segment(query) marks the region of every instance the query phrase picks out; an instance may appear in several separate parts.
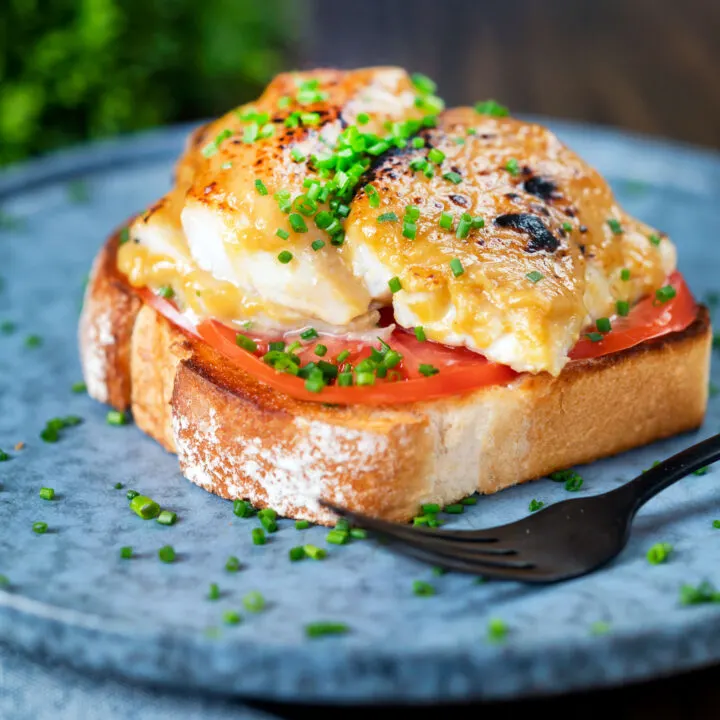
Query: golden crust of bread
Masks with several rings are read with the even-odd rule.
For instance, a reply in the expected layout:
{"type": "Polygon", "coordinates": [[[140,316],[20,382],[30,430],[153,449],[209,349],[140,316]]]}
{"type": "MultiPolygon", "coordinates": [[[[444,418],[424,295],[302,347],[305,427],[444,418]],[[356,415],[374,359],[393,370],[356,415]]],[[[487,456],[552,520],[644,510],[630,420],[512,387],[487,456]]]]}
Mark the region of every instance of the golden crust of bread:
{"type": "Polygon", "coordinates": [[[132,408],[137,426],[178,456],[184,476],[220,497],[249,499],[256,507],[272,507],[282,514],[330,524],[334,518],[317,504],[318,496],[388,520],[409,520],[423,502],[451,503],[475,491],[490,493],[573,465],[585,463],[700,426],[707,401],[711,332],[707,310],[701,307],[693,324],[683,332],[674,333],[619,353],[571,363],[556,379],[546,374],[521,376],[510,385],[482,388],[468,395],[393,407],[332,406],[295,400],[262,384],[202,342],[182,332],[132,294],[114,268],[115,240],[111,240],[98,255],[89,284],[80,325],[81,358],[90,395],[119,409],[132,408]]]}

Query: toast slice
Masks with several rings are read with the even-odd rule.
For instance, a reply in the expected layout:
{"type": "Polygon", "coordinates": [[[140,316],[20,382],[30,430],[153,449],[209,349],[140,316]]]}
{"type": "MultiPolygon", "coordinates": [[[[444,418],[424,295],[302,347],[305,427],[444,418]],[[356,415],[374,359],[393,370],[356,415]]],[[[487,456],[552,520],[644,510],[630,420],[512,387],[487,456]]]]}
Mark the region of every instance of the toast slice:
{"type": "Polygon", "coordinates": [[[467,395],[392,407],[334,406],[295,400],[262,384],[202,342],[182,332],[137,297],[116,269],[117,236],[106,244],[95,260],[80,322],[80,354],[90,396],[119,410],[132,410],[137,425],[169,451],[177,454],[183,475],[197,485],[227,499],[249,499],[255,507],[271,507],[286,516],[331,525],[334,516],[317,504],[318,497],[388,520],[406,521],[416,515],[422,503],[450,504],[474,492],[489,493],[577,464],[586,463],[700,426],[707,403],[711,332],[707,309],[700,306],[696,320],[689,328],[608,356],[573,362],[556,378],[546,374],[521,376],[509,385],[483,388],[467,395]]]}

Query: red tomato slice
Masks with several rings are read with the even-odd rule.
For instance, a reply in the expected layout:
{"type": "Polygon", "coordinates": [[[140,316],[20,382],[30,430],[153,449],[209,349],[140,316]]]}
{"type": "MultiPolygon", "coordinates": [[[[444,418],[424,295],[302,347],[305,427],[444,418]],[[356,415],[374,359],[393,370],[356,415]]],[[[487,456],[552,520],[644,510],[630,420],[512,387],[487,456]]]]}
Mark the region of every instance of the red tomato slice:
{"type": "Polygon", "coordinates": [[[674,289],[676,294],[671,300],[661,303],[653,296],[643,299],[633,307],[628,316],[624,317],[617,316],[612,319],[612,330],[604,336],[602,340],[595,343],[584,334],[569,354],[570,360],[576,360],[596,357],[624,350],[651,339],[670,333],[684,330],[693,322],[697,314],[697,305],[684,280],[679,272],[674,272],[668,279],[668,285],[674,289]]]}
{"type": "MultiPolygon", "coordinates": [[[[202,339],[254,377],[278,391],[300,400],[338,404],[380,405],[409,403],[463,394],[490,385],[506,384],[519,375],[510,367],[490,362],[480,355],[464,348],[454,348],[431,342],[419,342],[413,333],[399,328],[392,333],[388,344],[403,355],[403,361],[371,386],[342,387],[335,384],[327,385],[319,394],[306,389],[304,380],[293,375],[277,371],[261,359],[268,350],[269,339],[250,332],[244,333],[258,344],[254,354],[238,346],[236,341],[237,331],[214,320],[204,321],[196,328],[178,311],[174,304],[145,289],[138,292],[144,301],[186,332],[202,339]],[[428,377],[419,370],[422,365],[431,366],[440,372],[428,377]]],[[[666,302],[660,303],[653,297],[644,299],[634,306],[627,317],[612,318],[612,330],[596,343],[583,336],[570,353],[571,362],[621,351],[650,339],[686,329],[696,317],[697,306],[681,275],[675,271],[667,281],[677,294],[666,302]]],[[[372,353],[372,346],[359,341],[349,341],[329,335],[323,335],[309,342],[304,342],[295,352],[304,364],[323,360],[334,363],[341,352],[349,350],[349,356],[340,364],[341,370],[348,362],[354,366],[372,353]],[[328,348],[325,354],[318,356],[315,351],[319,344],[328,348]]]]}

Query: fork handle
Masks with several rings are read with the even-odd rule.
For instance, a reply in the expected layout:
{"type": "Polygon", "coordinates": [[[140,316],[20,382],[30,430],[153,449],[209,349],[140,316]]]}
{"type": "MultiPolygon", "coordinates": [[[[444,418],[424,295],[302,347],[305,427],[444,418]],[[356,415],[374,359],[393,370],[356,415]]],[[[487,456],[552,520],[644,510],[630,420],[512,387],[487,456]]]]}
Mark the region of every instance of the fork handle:
{"type": "Polygon", "coordinates": [[[720,433],[692,446],[661,462],[657,465],[646,471],[623,488],[630,492],[634,512],[658,493],[691,473],[700,469],[720,459],[720,433]]]}

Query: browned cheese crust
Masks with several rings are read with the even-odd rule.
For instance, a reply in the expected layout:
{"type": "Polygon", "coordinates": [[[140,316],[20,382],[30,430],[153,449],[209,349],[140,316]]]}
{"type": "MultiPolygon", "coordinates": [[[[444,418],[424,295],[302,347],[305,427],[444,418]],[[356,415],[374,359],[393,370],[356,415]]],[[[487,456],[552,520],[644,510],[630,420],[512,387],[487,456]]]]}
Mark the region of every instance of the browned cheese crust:
{"type": "Polygon", "coordinates": [[[451,503],[472,492],[491,493],[572,465],[585,463],[700,426],[706,409],[711,335],[707,310],[701,307],[693,324],[687,329],[612,355],[571,363],[556,379],[547,374],[523,375],[510,385],[483,388],[464,396],[392,407],[332,406],[295,400],[262,384],[203,343],[183,333],[135,296],[115,270],[116,240],[111,240],[98,255],[87,291],[80,328],[81,357],[90,396],[121,410],[130,408],[139,427],[179,457],[181,470],[188,479],[221,497],[249,499],[256,507],[272,506],[282,514],[323,523],[333,523],[333,517],[317,505],[318,496],[369,514],[399,521],[411,519],[423,502],[451,503]]]}

